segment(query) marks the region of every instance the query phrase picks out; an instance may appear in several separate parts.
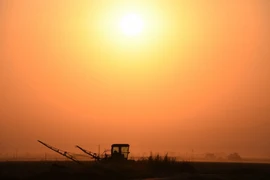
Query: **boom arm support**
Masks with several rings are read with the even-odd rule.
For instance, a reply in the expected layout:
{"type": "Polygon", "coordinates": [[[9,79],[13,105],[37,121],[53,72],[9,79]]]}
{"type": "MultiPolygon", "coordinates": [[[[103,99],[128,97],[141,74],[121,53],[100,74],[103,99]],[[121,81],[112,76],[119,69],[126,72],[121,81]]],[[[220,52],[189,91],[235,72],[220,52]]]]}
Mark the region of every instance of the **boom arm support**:
{"type": "Polygon", "coordinates": [[[90,156],[96,160],[100,161],[102,159],[97,155],[95,154],[97,153],[93,153],[89,151],[88,151],[77,145],[75,146],[80,149],[82,151],[90,156]]]}
{"type": "Polygon", "coordinates": [[[58,153],[63,156],[64,156],[69,159],[79,164],[81,163],[79,161],[75,159],[75,157],[71,155],[71,154],[67,152],[54,147],[47,144],[39,140],[37,140],[38,142],[50,149],[58,153]]]}

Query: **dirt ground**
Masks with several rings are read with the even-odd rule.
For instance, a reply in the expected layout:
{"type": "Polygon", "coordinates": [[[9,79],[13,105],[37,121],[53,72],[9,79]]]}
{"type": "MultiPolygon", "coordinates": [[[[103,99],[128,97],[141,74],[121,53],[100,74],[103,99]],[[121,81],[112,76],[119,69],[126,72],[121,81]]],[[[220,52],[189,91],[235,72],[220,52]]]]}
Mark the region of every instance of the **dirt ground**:
{"type": "Polygon", "coordinates": [[[63,179],[67,180],[72,179],[136,179],[159,180],[164,179],[201,180],[206,180],[247,179],[247,180],[251,179],[270,180],[270,164],[248,163],[231,163],[191,162],[183,164],[179,163],[173,171],[170,167],[163,167],[154,170],[148,169],[143,165],[135,162],[127,167],[122,167],[114,165],[113,166],[109,165],[96,165],[92,162],[86,162],[82,165],[67,161],[51,162],[46,161],[42,162],[30,162],[23,161],[19,162],[0,162],[0,180],[9,179],[15,179],[63,179]]]}

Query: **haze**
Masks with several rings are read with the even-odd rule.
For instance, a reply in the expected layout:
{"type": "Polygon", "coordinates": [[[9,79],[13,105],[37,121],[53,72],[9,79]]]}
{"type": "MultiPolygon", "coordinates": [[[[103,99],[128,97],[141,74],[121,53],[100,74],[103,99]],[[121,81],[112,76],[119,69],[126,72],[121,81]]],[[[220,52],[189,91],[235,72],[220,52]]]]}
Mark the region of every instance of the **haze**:
{"type": "Polygon", "coordinates": [[[132,153],[151,152],[187,152],[193,150],[197,152],[237,152],[244,156],[270,157],[270,34],[270,0],[192,0],[188,1],[172,0],[133,1],[85,0],[73,1],[55,0],[0,0],[0,153],[13,152],[15,148],[22,152],[44,152],[46,148],[35,142],[38,139],[71,152],[75,150],[74,145],[78,144],[95,152],[98,144],[107,149],[112,143],[130,143],[132,153]],[[149,25],[147,31],[135,39],[128,39],[117,32],[111,20],[130,10],[142,13],[149,25]]]}

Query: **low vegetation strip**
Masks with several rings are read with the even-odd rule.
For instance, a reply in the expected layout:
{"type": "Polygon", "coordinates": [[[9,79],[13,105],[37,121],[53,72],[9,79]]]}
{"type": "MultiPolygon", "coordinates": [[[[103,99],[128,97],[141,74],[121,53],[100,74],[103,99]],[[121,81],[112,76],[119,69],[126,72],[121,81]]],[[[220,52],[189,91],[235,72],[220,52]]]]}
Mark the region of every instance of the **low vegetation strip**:
{"type": "Polygon", "coordinates": [[[141,158],[136,161],[132,160],[117,162],[108,161],[106,162],[83,162],[83,164],[77,164],[71,161],[45,162],[0,162],[0,179],[45,179],[63,179],[67,180],[76,179],[120,179],[133,179],[131,180],[140,179],[209,179],[253,179],[258,176],[261,179],[270,179],[270,164],[226,163],[217,163],[203,162],[205,163],[195,162],[178,161],[173,157],[169,157],[168,155],[162,156],[158,154],[153,156],[152,154],[148,157],[141,158]]]}

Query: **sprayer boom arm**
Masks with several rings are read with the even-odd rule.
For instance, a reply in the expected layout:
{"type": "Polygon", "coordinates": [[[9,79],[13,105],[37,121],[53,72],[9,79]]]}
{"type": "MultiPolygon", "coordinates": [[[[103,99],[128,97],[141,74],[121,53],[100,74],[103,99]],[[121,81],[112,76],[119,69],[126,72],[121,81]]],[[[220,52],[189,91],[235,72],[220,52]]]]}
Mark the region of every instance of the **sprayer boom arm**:
{"type": "Polygon", "coordinates": [[[77,145],[75,146],[78,148],[82,151],[90,156],[96,160],[98,160],[98,161],[102,159],[97,155],[95,154],[97,153],[93,153],[89,151],[88,151],[77,145]]]}
{"type": "Polygon", "coordinates": [[[71,155],[71,154],[67,152],[54,147],[47,144],[39,140],[37,140],[38,142],[50,149],[58,153],[63,156],[64,156],[69,159],[70,159],[75,162],[80,164],[80,162],[79,161],[75,159],[75,157],[71,155]]]}

